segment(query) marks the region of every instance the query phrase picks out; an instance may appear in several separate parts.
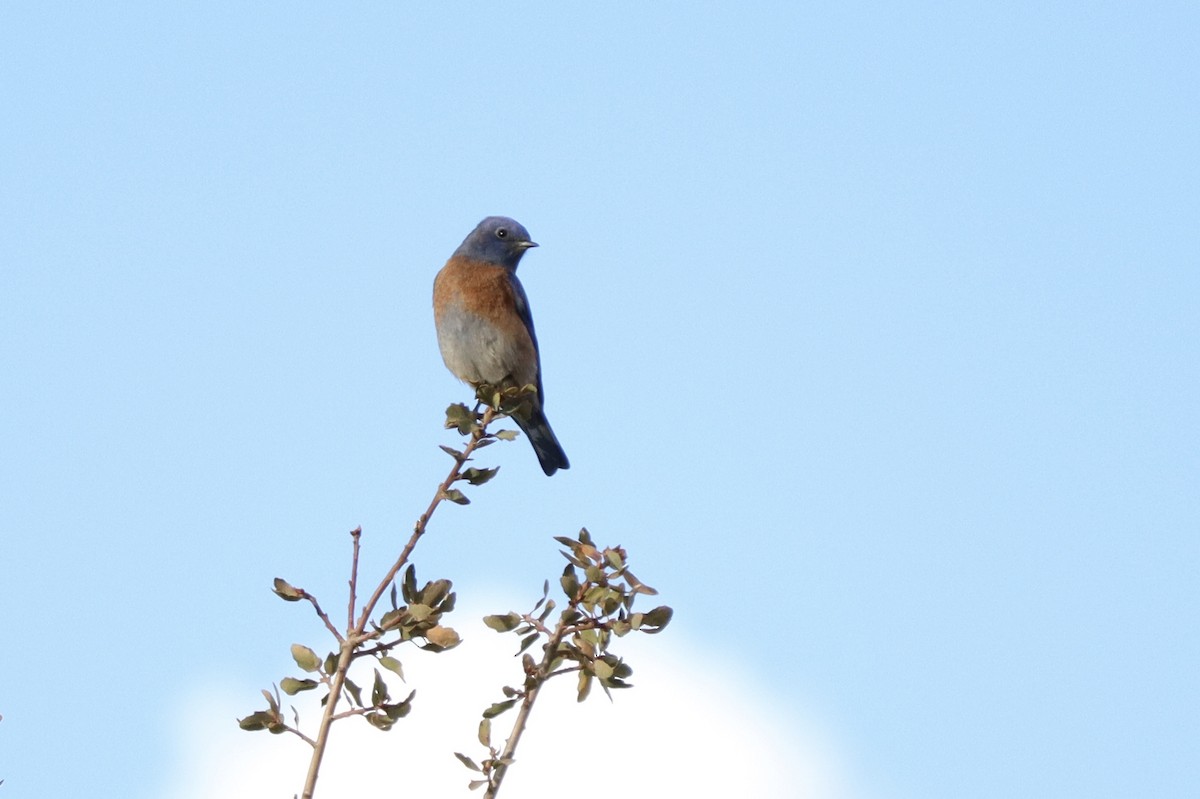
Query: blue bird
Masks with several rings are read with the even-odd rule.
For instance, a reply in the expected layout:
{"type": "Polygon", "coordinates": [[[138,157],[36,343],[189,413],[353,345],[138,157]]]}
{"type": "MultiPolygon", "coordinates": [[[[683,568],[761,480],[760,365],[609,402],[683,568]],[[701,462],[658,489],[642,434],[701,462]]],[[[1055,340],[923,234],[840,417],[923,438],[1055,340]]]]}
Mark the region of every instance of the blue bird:
{"type": "Polygon", "coordinates": [[[536,395],[530,398],[529,414],[514,413],[513,418],[529,439],[546,476],[570,465],[544,414],[544,395],[538,347],[528,300],[515,271],[526,250],[538,246],[521,224],[507,217],[495,216],[484,219],[464,240],[437,275],[434,282],[433,305],[439,345],[445,365],[457,377],[473,386],[536,385],[536,395]]]}

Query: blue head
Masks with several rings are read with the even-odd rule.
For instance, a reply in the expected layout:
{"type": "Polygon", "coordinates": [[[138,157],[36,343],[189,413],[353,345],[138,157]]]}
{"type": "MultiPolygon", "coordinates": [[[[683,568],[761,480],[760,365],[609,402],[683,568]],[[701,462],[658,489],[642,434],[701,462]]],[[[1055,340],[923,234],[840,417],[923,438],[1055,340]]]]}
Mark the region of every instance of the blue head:
{"type": "Polygon", "coordinates": [[[509,217],[493,216],[485,219],[470,233],[455,252],[454,256],[479,260],[515,269],[525,251],[538,245],[530,239],[528,231],[519,223],[509,217]]]}

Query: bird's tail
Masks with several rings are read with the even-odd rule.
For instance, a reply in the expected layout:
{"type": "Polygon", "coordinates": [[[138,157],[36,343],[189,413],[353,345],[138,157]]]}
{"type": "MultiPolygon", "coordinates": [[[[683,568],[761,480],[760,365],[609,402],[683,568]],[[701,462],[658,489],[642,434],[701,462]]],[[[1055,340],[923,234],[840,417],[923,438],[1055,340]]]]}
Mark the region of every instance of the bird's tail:
{"type": "Polygon", "coordinates": [[[566,455],[551,429],[539,403],[535,402],[528,415],[516,414],[512,417],[529,439],[545,474],[552,475],[559,469],[569,469],[569,462],[566,455]]]}

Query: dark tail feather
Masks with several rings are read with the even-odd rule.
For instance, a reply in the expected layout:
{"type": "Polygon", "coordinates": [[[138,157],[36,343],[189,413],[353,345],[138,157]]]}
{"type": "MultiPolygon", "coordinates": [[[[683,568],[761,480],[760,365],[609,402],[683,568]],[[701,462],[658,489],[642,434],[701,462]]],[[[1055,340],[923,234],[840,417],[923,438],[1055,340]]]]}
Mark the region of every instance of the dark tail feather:
{"type": "Polygon", "coordinates": [[[545,474],[552,475],[559,469],[569,469],[569,462],[566,455],[550,427],[540,407],[533,407],[528,419],[523,419],[519,414],[512,417],[529,439],[545,474]]]}

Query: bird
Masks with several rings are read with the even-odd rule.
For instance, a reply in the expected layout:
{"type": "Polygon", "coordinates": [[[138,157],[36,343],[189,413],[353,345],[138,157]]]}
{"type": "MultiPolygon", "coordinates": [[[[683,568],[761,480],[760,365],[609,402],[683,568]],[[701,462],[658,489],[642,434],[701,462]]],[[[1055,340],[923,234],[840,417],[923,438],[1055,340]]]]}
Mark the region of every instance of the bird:
{"type": "Polygon", "coordinates": [[[444,362],[451,373],[471,386],[536,386],[536,393],[530,397],[526,412],[515,412],[512,417],[529,439],[545,474],[551,476],[559,469],[569,469],[569,461],[544,415],[544,394],[539,350],[527,296],[515,272],[526,251],[538,246],[519,222],[505,216],[490,216],[482,220],[462,242],[434,278],[433,304],[438,343],[444,362]]]}

